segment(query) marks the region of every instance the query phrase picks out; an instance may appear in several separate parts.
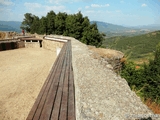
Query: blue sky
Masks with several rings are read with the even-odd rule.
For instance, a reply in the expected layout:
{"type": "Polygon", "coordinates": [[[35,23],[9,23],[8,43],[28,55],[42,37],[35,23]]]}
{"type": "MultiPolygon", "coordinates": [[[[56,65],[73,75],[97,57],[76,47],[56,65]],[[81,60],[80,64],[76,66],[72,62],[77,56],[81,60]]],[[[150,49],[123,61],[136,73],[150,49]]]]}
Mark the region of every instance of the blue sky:
{"type": "Polygon", "coordinates": [[[47,12],[51,11],[52,10],[56,12],[56,13],[61,12],[65,12],[69,14],[73,14],[79,12],[77,11],[81,11],[84,16],[88,16],[88,18],[92,21],[101,21],[120,25],[131,26],[145,25],[152,24],[160,24],[160,0],[0,0],[0,20],[11,21],[23,21],[25,12],[26,13],[31,13],[40,17],[42,16],[46,16],[47,12]]]}

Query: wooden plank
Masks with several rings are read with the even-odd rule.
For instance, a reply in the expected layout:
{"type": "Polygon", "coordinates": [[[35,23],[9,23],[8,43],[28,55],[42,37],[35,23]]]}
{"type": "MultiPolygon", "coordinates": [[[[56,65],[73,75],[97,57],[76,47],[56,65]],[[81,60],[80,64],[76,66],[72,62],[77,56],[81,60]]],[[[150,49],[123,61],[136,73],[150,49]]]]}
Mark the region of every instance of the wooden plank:
{"type": "MultiPolygon", "coordinates": [[[[51,87],[54,82],[52,79],[53,78],[55,74],[54,74],[57,70],[57,69],[61,64],[62,63],[61,60],[62,59],[64,55],[63,54],[63,50],[62,53],[60,56],[60,58],[58,62],[60,63],[57,65],[56,64],[56,69],[53,70],[55,71],[51,73],[51,77],[48,79],[50,79],[47,86],[46,85],[46,90],[45,88],[43,96],[40,102],[38,108],[37,106],[37,110],[35,114],[34,119],[40,119],[41,115],[42,112],[46,101],[46,97],[48,96],[49,91],[51,87]]],[[[42,116],[44,116],[43,113],[42,116]]],[[[59,72],[61,72],[60,70],[59,72]]]]}
{"type": "Polygon", "coordinates": [[[44,107],[42,111],[42,113],[40,119],[41,120],[46,120],[50,119],[50,116],[52,111],[52,107],[57,93],[57,89],[59,86],[59,82],[60,76],[62,73],[63,68],[62,70],[63,63],[65,56],[65,51],[63,51],[63,58],[62,58],[60,63],[62,64],[58,65],[58,67],[54,74],[56,75],[52,78],[52,81],[54,81],[53,84],[52,84],[47,97],[46,96],[46,101],[44,105],[44,107]]]}
{"type": "MultiPolygon", "coordinates": [[[[75,116],[75,93],[74,89],[75,91],[74,84],[74,80],[73,71],[72,64],[72,60],[70,60],[70,65],[71,63],[70,68],[69,72],[70,70],[69,78],[69,92],[68,107],[68,120],[75,120],[76,119],[75,116]]],[[[71,59],[72,58],[72,54],[70,54],[71,59]]],[[[71,51],[71,46],[70,49],[71,51]]]]}
{"type": "MultiPolygon", "coordinates": [[[[67,57],[68,52],[68,48],[67,50],[66,57],[65,56],[64,64],[62,70],[62,72],[60,78],[59,85],[57,93],[54,104],[53,108],[54,106],[54,109],[52,111],[51,120],[58,120],[59,118],[59,114],[61,102],[62,94],[63,87],[63,83],[65,75],[65,71],[67,62],[67,59],[68,55],[67,57]]],[[[68,43],[67,44],[68,46],[68,43]]]]}
{"type": "MultiPolygon", "coordinates": [[[[66,120],[67,119],[67,115],[68,109],[67,110],[68,98],[68,86],[69,72],[70,63],[69,65],[70,61],[69,63],[70,60],[70,57],[69,57],[71,53],[70,54],[70,49],[68,48],[67,62],[66,65],[65,75],[63,89],[62,98],[60,111],[59,120],[66,120]]],[[[70,47],[69,45],[68,47],[70,47]]]]}
{"type": "Polygon", "coordinates": [[[36,101],[29,114],[27,120],[74,120],[76,119],[75,114],[75,104],[74,81],[72,63],[71,43],[70,41],[64,44],[62,49],[52,68],[52,69],[45,82],[38,96],[36,101]]]}
{"type": "MultiPolygon", "coordinates": [[[[50,78],[53,71],[54,70],[53,67],[52,68],[43,86],[34,104],[27,118],[27,120],[32,120],[33,119],[39,105],[42,98],[43,97],[45,97],[43,95],[47,85],[48,85],[50,79],[48,78],[50,78]]],[[[56,62],[57,64],[57,61],[56,62]]]]}
{"type": "MultiPolygon", "coordinates": [[[[32,120],[33,119],[39,105],[44,94],[46,89],[47,84],[48,85],[51,75],[52,75],[55,68],[59,63],[62,56],[62,52],[60,52],[60,53],[57,58],[54,64],[53,65],[51,70],[42,88],[33,106],[27,118],[27,120],[32,120]]],[[[64,45],[61,51],[62,51],[65,49],[65,45],[64,45]]]]}

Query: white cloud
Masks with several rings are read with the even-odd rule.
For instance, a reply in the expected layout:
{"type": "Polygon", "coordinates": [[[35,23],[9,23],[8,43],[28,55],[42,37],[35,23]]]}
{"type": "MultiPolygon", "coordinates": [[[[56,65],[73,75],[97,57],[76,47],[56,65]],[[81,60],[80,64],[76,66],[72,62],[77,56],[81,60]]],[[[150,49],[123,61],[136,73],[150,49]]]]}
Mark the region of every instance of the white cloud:
{"type": "Polygon", "coordinates": [[[87,9],[91,6],[85,6],[85,9],[87,9]]]}
{"type": "Polygon", "coordinates": [[[120,13],[122,11],[120,10],[116,10],[117,13],[120,13]]]}
{"type": "Polygon", "coordinates": [[[111,6],[109,4],[105,4],[106,8],[107,7],[111,6]]]}
{"type": "Polygon", "coordinates": [[[78,11],[81,11],[82,10],[81,6],[79,9],[78,7],[78,11]]]}
{"type": "MultiPolygon", "coordinates": [[[[0,8],[0,13],[2,13],[4,10],[3,8],[0,8]]],[[[0,14],[0,15],[2,15],[0,14]]]]}
{"type": "Polygon", "coordinates": [[[80,2],[80,1],[85,2],[90,2],[94,0],[44,0],[50,3],[60,4],[63,3],[67,3],[80,2]]]}
{"type": "Polygon", "coordinates": [[[109,7],[111,5],[107,4],[103,5],[95,4],[91,4],[91,7],[100,7],[98,8],[103,7],[109,7]]]}
{"type": "Polygon", "coordinates": [[[42,5],[38,3],[26,3],[28,2],[24,3],[25,7],[29,8],[33,8],[33,9],[42,7],[42,5]]]}
{"type": "Polygon", "coordinates": [[[143,7],[146,7],[148,5],[144,3],[145,4],[140,5],[143,7]]]}
{"type": "Polygon", "coordinates": [[[44,10],[47,10],[48,12],[52,10],[58,12],[56,11],[61,11],[65,10],[65,6],[43,6],[44,10]]]}
{"type": "Polygon", "coordinates": [[[101,5],[95,4],[91,4],[91,7],[101,7],[101,5]]]}
{"type": "Polygon", "coordinates": [[[36,10],[34,9],[39,9],[39,8],[43,10],[44,11],[51,11],[49,10],[57,11],[61,11],[65,10],[65,6],[59,5],[60,6],[55,5],[57,6],[52,6],[42,5],[38,3],[24,3],[25,7],[29,9],[36,10]]]}
{"type": "Polygon", "coordinates": [[[106,13],[109,14],[112,12],[107,10],[106,13]]]}
{"type": "Polygon", "coordinates": [[[97,11],[89,10],[87,11],[84,12],[86,13],[95,13],[97,11]]]}
{"type": "Polygon", "coordinates": [[[8,0],[0,0],[0,5],[4,5],[9,6],[10,5],[14,5],[14,3],[12,1],[8,0]]]}
{"type": "Polygon", "coordinates": [[[28,2],[24,3],[24,5],[28,10],[28,12],[30,12],[35,15],[40,16],[38,17],[44,16],[49,12],[52,10],[57,13],[61,11],[61,12],[65,12],[69,10],[66,10],[65,6],[61,5],[52,5],[50,6],[44,5],[37,3],[26,3],[28,2]]]}
{"type": "Polygon", "coordinates": [[[120,3],[126,3],[122,0],[121,0],[120,3]]]}
{"type": "Polygon", "coordinates": [[[57,4],[66,3],[70,3],[82,1],[87,2],[88,1],[92,1],[90,0],[85,1],[87,0],[46,0],[47,2],[57,4]]]}

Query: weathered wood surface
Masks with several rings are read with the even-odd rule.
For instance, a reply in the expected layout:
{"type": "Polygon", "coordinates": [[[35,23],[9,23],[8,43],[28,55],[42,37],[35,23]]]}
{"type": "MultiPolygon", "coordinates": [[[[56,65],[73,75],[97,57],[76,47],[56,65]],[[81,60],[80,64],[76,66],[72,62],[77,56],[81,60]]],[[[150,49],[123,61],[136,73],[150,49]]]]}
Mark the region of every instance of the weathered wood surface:
{"type": "Polygon", "coordinates": [[[72,64],[72,60],[71,43],[69,40],[67,43],[65,43],[62,49],[53,66],[36,100],[27,118],[27,120],[75,120],[75,101],[74,84],[72,64]]]}

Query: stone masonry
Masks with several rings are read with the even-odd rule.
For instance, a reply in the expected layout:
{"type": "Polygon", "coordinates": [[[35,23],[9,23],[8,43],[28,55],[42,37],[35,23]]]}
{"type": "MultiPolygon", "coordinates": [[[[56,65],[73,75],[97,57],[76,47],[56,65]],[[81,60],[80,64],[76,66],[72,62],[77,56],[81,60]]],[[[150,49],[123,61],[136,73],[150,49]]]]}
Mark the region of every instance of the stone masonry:
{"type": "Polygon", "coordinates": [[[155,120],[160,120],[160,116],[153,114],[151,110],[144,104],[143,104],[138,96],[132,91],[131,90],[127,83],[125,79],[123,79],[114,72],[113,71],[107,64],[101,64],[104,62],[97,59],[94,59],[92,56],[93,52],[89,51],[88,47],[77,40],[76,41],[73,37],[72,40],[72,60],[74,73],[76,104],[76,119],[79,120],[134,120],[142,118],[146,118],[150,117],[155,120]]]}

